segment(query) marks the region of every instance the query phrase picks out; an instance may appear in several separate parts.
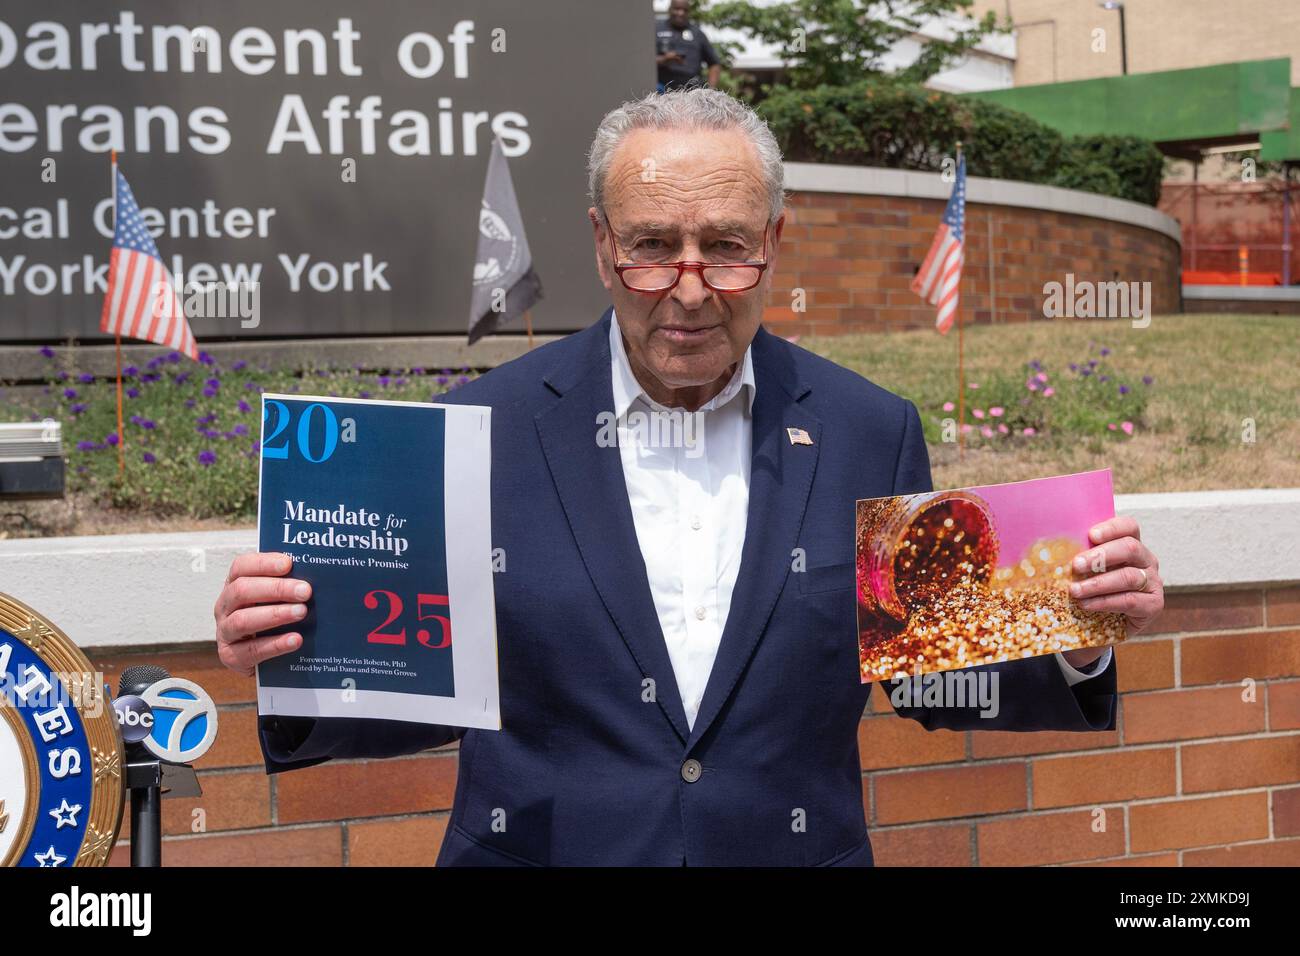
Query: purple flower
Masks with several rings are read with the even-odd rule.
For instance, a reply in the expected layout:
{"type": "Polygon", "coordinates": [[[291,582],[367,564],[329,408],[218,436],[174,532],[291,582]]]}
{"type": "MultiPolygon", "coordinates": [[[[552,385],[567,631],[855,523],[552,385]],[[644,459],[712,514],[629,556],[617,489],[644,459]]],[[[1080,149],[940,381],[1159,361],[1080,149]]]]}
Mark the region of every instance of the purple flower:
{"type": "Polygon", "coordinates": [[[1088,376],[1092,373],[1090,368],[1084,368],[1080,370],[1083,376],[1088,376]]]}
{"type": "Polygon", "coordinates": [[[55,354],[52,348],[46,345],[41,347],[39,351],[47,359],[53,358],[55,354]]]}
{"type": "Polygon", "coordinates": [[[151,452],[145,451],[142,455],[142,459],[144,463],[149,464],[156,462],[156,458],[151,452]]]}
{"type": "Polygon", "coordinates": [[[247,424],[240,423],[235,425],[230,434],[237,435],[246,435],[249,430],[247,424]]]}
{"type": "Polygon", "coordinates": [[[93,383],[95,379],[93,375],[88,373],[83,373],[78,376],[78,381],[84,384],[88,384],[93,383]]]}
{"type": "Polygon", "coordinates": [[[251,405],[241,398],[237,405],[237,410],[241,413],[249,413],[252,409],[251,405]]]}
{"type": "Polygon", "coordinates": [[[1128,386],[1121,384],[1119,387],[1119,394],[1124,395],[1128,394],[1130,390],[1128,386]]]}
{"type": "Polygon", "coordinates": [[[115,446],[119,443],[119,436],[115,433],[109,433],[105,439],[106,445],[115,446]]]}
{"type": "Polygon", "coordinates": [[[210,378],[205,381],[205,383],[207,386],[215,390],[220,388],[220,380],[217,378],[210,378]]]}
{"type": "Polygon", "coordinates": [[[247,363],[246,361],[241,359],[234,362],[231,367],[233,371],[237,371],[241,370],[246,367],[247,363]]]}
{"type": "Polygon", "coordinates": [[[1100,375],[1098,381],[1101,382],[1106,382],[1110,380],[1110,377],[1106,375],[1100,375]]]}
{"type": "Polygon", "coordinates": [[[210,466],[216,462],[216,454],[210,450],[203,450],[197,457],[198,462],[205,467],[210,466]]]}
{"type": "Polygon", "coordinates": [[[202,364],[210,366],[215,365],[215,359],[208,353],[201,351],[198,354],[198,359],[202,364]]]}
{"type": "Polygon", "coordinates": [[[78,394],[76,390],[70,387],[63,390],[63,394],[64,398],[69,400],[77,398],[78,394]]]}
{"type": "Polygon", "coordinates": [[[196,404],[196,400],[192,399],[187,399],[184,403],[187,408],[193,409],[196,404]]]}
{"type": "Polygon", "coordinates": [[[412,375],[424,375],[426,370],[422,367],[418,367],[411,370],[412,375]]]}
{"type": "Polygon", "coordinates": [[[66,371],[61,371],[58,376],[60,381],[66,381],[70,378],[70,374],[66,371]]]}
{"type": "Polygon", "coordinates": [[[260,440],[254,440],[251,444],[251,450],[254,452],[260,452],[260,440]]]}
{"type": "Polygon", "coordinates": [[[123,368],[123,375],[129,377],[134,377],[139,373],[139,369],[133,365],[129,365],[123,368]]]}
{"type": "Polygon", "coordinates": [[[218,390],[209,386],[203,389],[202,395],[209,398],[216,396],[218,390]]]}
{"type": "Polygon", "coordinates": [[[1090,359],[1088,363],[1088,368],[1094,368],[1098,365],[1098,361],[1095,359],[1090,359]]]}
{"type": "Polygon", "coordinates": [[[1100,355],[1104,357],[1109,355],[1111,350],[1104,347],[1100,349],[1100,355]]]}
{"type": "Polygon", "coordinates": [[[390,382],[389,376],[385,375],[378,378],[378,384],[382,387],[387,387],[390,382]]]}
{"type": "Polygon", "coordinates": [[[1079,366],[1075,363],[1070,363],[1069,366],[1070,370],[1074,372],[1078,372],[1079,366]]]}
{"type": "Polygon", "coordinates": [[[365,399],[369,398],[371,393],[364,390],[360,392],[358,397],[365,399]]]}
{"type": "Polygon", "coordinates": [[[84,403],[75,403],[70,408],[70,412],[75,415],[84,412],[88,406],[84,403]]]}
{"type": "Polygon", "coordinates": [[[80,451],[89,451],[94,450],[98,446],[93,442],[88,440],[78,441],[76,448],[80,451]]]}
{"type": "Polygon", "coordinates": [[[134,399],[139,397],[140,393],[139,389],[135,387],[131,387],[125,390],[126,397],[134,399]]]}
{"type": "Polygon", "coordinates": [[[458,380],[458,384],[465,384],[469,382],[470,378],[466,375],[461,375],[458,380]]]}
{"type": "Polygon", "coordinates": [[[448,378],[444,375],[439,375],[436,380],[439,386],[444,386],[448,384],[448,378]]]}
{"type": "Polygon", "coordinates": [[[166,361],[170,363],[175,364],[179,362],[181,357],[180,353],[173,351],[166,357],[166,361]]]}
{"type": "Polygon", "coordinates": [[[189,379],[191,373],[187,372],[181,372],[173,376],[173,381],[175,385],[179,386],[189,379]]]}
{"type": "Polygon", "coordinates": [[[249,390],[254,389],[258,387],[257,383],[250,381],[244,382],[244,387],[249,390]]]}
{"type": "Polygon", "coordinates": [[[1154,380],[1152,376],[1148,375],[1144,375],[1142,378],[1143,385],[1149,386],[1153,384],[1154,380]]]}
{"type": "Polygon", "coordinates": [[[164,360],[161,356],[151,359],[146,365],[146,367],[151,370],[156,369],[164,360]]]}

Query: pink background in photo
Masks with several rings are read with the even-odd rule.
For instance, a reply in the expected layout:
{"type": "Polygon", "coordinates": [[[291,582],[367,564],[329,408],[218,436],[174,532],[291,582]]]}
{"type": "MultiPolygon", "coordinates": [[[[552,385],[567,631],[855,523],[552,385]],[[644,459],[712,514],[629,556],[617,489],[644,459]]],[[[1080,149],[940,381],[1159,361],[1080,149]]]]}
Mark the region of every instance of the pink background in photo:
{"type": "Polygon", "coordinates": [[[1089,546],[1088,531],[1094,525],[1115,515],[1111,470],[1104,469],[1071,475],[985,486],[976,486],[968,489],[983,498],[990,506],[1000,542],[998,566],[1002,567],[1017,563],[1034,542],[1044,538],[1066,537],[1076,541],[1080,550],[1089,546]]]}

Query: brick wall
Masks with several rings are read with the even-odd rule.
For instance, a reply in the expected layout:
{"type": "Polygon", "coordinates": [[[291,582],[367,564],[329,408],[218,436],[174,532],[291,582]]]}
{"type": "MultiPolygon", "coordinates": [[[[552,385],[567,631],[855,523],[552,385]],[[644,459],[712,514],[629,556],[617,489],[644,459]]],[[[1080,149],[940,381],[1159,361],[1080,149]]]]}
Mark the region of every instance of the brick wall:
{"type": "MultiPolygon", "coordinates": [[[[793,195],[765,322],[777,334],[835,334],[933,327],[935,310],[908,289],[914,272],[923,260],[933,238],[944,201],[890,196],[805,192],[793,195]],[[806,290],[806,311],[796,311],[793,296],[796,289],[806,290]]],[[[1073,214],[1027,208],[967,203],[965,266],[961,289],[963,322],[1011,322],[1043,319],[1044,284],[1064,281],[1071,272],[1077,281],[1151,281],[1154,313],[1171,313],[1179,310],[1180,247],[1170,236],[1137,226],[1073,214]],[[994,262],[990,281],[988,229],[992,221],[994,262]]]]}
{"type": "MultiPolygon", "coordinates": [[[[1122,701],[1116,731],[1095,734],[924,731],[916,723],[896,717],[878,690],[858,734],[864,771],[864,807],[879,865],[1026,865],[1072,863],[1175,865],[1300,865],[1300,586],[1262,590],[1192,592],[1171,596],[1159,632],[1134,638],[1117,649],[1122,701]],[[1254,701],[1243,700],[1245,679],[1254,681],[1254,701]],[[1093,828],[1098,809],[1104,811],[1104,832],[1093,828]]],[[[219,736],[213,750],[198,763],[204,797],[163,801],[166,865],[429,865],[436,857],[453,797],[457,757],[454,747],[391,760],[334,763],[267,777],[255,736],[254,682],[222,669],[210,647],[159,654],[91,653],[114,685],[122,667],[148,659],[202,684],[221,704],[219,736]],[[202,832],[195,834],[196,808],[204,812],[202,832]]],[[[111,862],[129,862],[126,827],[111,862]]]]}

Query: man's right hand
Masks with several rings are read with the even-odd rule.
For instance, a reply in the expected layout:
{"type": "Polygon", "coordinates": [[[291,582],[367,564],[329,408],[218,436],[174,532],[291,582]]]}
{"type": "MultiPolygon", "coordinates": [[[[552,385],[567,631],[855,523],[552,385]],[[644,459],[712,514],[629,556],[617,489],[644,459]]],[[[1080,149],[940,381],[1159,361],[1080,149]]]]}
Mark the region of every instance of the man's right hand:
{"type": "Polygon", "coordinates": [[[682,54],[674,52],[667,52],[669,53],[659,54],[656,59],[656,63],[661,66],[667,64],[684,62],[685,58],[682,54]]]}
{"type": "Polygon", "coordinates": [[[219,660],[228,668],[246,676],[253,676],[257,663],[298,649],[302,643],[302,636],[295,632],[260,637],[254,636],[259,632],[301,620],[306,614],[306,602],[311,596],[311,587],[306,581],[283,577],[292,569],[292,560],[287,554],[276,552],[257,552],[237,556],[232,563],[225,583],[214,606],[219,660]]]}

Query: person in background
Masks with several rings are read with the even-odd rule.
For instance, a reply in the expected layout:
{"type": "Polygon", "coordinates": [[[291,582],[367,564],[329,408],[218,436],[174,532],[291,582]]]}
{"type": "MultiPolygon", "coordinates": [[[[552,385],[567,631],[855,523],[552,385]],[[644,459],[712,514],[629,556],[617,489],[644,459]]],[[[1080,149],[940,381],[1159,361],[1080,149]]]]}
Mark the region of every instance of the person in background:
{"type": "Polygon", "coordinates": [[[690,0],[671,0],[667,18],[656,23],[656,62],[658,70],[658,92],[676,89],[684,89],[700,85],[700,64],[708,65],[707,84],[710,88],[717,88],[721,70],[720,59],[702,30],[689,20],[690,0]]]}

